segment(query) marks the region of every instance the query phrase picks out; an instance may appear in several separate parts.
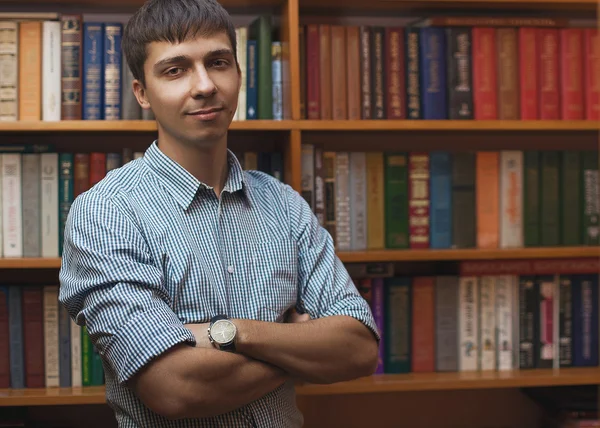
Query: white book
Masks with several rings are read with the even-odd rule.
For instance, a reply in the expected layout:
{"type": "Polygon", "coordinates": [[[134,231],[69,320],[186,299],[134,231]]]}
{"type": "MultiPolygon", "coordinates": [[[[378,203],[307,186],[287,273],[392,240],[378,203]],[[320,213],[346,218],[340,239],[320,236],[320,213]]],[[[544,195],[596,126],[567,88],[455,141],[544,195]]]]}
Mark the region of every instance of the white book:
{"type": "Polygon", "coordinates": [[[71,381],[73,387],[82,387],[81,346],[81,327],[78,325],[71,319],[70,337],[71,351],[71,381]]]}
{"type": "Polygon", "coordinates": [[[367,196],[366,161],[366,152],[350,152],[350,188],[351,240],[351,246],[352,250],[365,250],[367,247],[367,205],[366,200],[367,196]]]}
{"type": "Polygon", "coordinates": [[[513,328],[517,328],[513,324],[514,315],[512,311],[517,309],[513,307],[513,294],[516,290],[515,285],[517,277],[510,275],[498,275],[496,278],[496,314],[497,336],[497,347],[498,351],[497,358],[497,367],[499,371],[514,369],[514,340],[513,328]]]}
{"type": "Polygon", "coordinates": [[[42,76],[42,120],[47,121],[61,121],[61,84],[61,21],[44,21],[42,24],[42,67],[43,71],[42,76]]]}
{"type": "Polygon", "coordinates": [[[44,325],[43,323],[44,339],[44,343],[45,381],[46,387],[59,387],[59,325],[58,302],[58,286],[44,286],[43,291],[44,325]]]}
{"type": "Polygon", "coordinates": [[[459,371],[477,371],[479,368],[479,358],[478,354],[479,344],[478,297],[478,278],[474,276],[461,276],[459,279],[459,305],[458,309],[459,327],[459,371]]]}
{"type": "Polygon", "coordinates": [[[246,120],[247,100],[247,41],[248,27],[236,27],[237,45],[237,56],[241,74],[241,83],[238,98],[238,106],[236,113],[235,120],[239,120],[241,121],[246,120]]]}
{"type": "Polygon", "coordinates": [[[18,117],[18,22],[8,21],[0,21],[0,121],[16,121],[18,117]]]}
{"type": "Polygon", "coordinates": [[[19,258],[23,257],[22,232],[22,213],[21,182],[21,154],[17,153],[6,153],[2,155],[1,167],[2,165],[2,206],[3,214],[2,218],[3,232],[3,249],[4,257],[10,257],[19,258]]]}
{"type": "Polygon", "coordinates": [[[59,192],[58,153],[41,153],[41,218],[42,250],[42,257],[49,258],[59,257],[59,242],[58,238],[59,230],[59,211],[58,206],[59,192]]]}
{"type": "Polygon", "coordinates": [[[480,278],[479,287],[479,299],[480,341],[479,339],[480,347],[479,353],[480,357],[480,370],[496,370],[496,318],[495,295],[495,277],[487,275],[480,278]]]}
{"type": "Polygon", "coordinates": [[[501,248],[514,248],[523,247],[524,243],[523,218],[523,151],[500,151],[500,234],[499,239],[501,248]]]}

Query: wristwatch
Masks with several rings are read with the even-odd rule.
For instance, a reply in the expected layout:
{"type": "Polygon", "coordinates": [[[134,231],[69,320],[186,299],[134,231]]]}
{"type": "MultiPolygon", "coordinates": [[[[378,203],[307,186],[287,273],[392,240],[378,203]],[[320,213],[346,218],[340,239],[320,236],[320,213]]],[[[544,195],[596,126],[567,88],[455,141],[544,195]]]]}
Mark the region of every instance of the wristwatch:
{"type": "Polygon", "coordinates": [[[225,315],[218,315],[211,318],[208,330],[208,337],[215,348],[225,351],[231,352],[235,352],[235,340],[237,332],[237,329],[234,323],[225,315]]]}

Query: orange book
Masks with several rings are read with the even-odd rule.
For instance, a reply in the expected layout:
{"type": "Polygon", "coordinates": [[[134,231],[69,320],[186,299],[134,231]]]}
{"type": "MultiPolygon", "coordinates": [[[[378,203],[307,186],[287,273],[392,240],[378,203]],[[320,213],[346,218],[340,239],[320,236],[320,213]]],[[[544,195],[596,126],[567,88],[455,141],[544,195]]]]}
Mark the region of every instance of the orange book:
{"type": "Polygon", "coordinates": [[[360,69],[360,50],[359,27],[355,26],[346,26],[346,40],[347,82],[348,120],[361,120],[361,92],[360,69]]]}
{"type": "Polygon", "coordinates": [[[367,246],[368,250],[381,249],[385,248],[385,240],[384,189],[385,191],[383,169],[384,171],[384,157],[382,152],[366,152],[367,176],[367,246]]]}
{"type": "Polygon", "coordinates": [[[499,244],[499,153],[491,151],[483,151],[477,152],[476,161],[476,208],[477,230],[477,247],[487,249],[498,248],[499,244]]]}
{"type": "Polygon", "coordinates": [[[412,364],[411,372],[435,372],[435,310],[434,287],[435,277],[414,277],[412,283],[412,307],[415,309],[412,311],[412,345],[411,343],[412,354],[411,358],[412,364]]]}
{"type": "Polygon", "coordinates": [[[42,75],[41,64],[42,66],[42,23],[38,21],[24,21],[19,23],[19,92],[18,98],[19,108],[19,120],[25,121],[28,120],[37,121],[41,120],[42,75]]]}

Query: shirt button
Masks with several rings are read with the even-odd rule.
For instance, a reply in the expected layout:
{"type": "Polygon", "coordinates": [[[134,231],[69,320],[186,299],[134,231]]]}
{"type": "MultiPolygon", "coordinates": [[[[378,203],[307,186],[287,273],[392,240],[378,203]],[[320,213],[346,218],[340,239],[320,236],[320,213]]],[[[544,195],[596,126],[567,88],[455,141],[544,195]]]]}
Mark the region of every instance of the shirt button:
{"type": "Polygon", "coordinates": [[[231,275],[234,271],[234,269],[232,265],[230,265],[231,266],[228,266],[227,270],[231,275]]]}

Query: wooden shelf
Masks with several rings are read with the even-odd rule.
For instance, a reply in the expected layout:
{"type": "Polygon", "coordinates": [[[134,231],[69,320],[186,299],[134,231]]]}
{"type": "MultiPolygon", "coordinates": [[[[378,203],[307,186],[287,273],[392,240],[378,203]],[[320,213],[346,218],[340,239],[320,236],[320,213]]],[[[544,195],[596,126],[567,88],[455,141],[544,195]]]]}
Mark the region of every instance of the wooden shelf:
{"type": "Polygon", "coordinates": [[[297,385],[297,394],[302,395],[320,395],[376,393],[408,391],[429,391],[475,389],[513,388],[575,385],[600,384],[600,368],[596,367],[589,368],[570,368],[551,370],[539,369],[498,372],[424,373],[415,373],[394,375],[390,374],[380,375],[329,385],[297,385]]]}
{"type": "MultiPolygon", "coordinates": [[[[311,120],[285,120],[281,121],[259,120],[233,121],[230,128],[233,131],[239,130],[274,131],[278,130],[329,131],[477,131],[546,131],[550,132],[563,131],[588,131],[595,132],[600,131],[600,122],[592,121],[470,121],[436,120],[432,121],[424,120],[311,120]]],[[[121,120],[123,121],[61,121],[55,122],[33,121],[0,122],[0,132],[156,132],[156,122],[143,120],[133,121],[121,120]]]]}
{"type": "Polygon", "coordinates": [[[492,12],[496,14],[496,10],[505,10],[510,9],[521,10],[525,9],[544,12],[551,11],[577,11],[592,12],[597,10],[598,4],[597,0],[480,0],[375,0],[366,2],[363,0],[299,0],[300,9],[310,8],[323,9],[331,8],[348,10],[352,9],[399,10],[420,12],[438,9],[448,9],[469,10],[478,9],[483,10],[492,8],[497,9],[492,12]]]}
{"type": "MultiPolygon", "coordinates": [[[[581,247],[547,247],[483,250],[478,249],[434,250],[376,250],[355,252],[349,251],[341,251],[337,253],[342,262],[348,263],[371,262],[431,261],[440,261],[513,259],[581,258],[600,257],[600,247],[588,246],[581,247]]],[[[56,269],[61,268],[61,258],[0,258],[0,269],[43,269],[47,268],[56,269]]]]}
{"type": "Polygon", "coordinates": [[[542,121],[500,120],[486,121],[431,120],[312,120],[298,121],[301,129],[307,131],[320,131],[324,130],[331,131],[600,131],[600,121],[560,121],[542,121]]]}
{"type": "Polygon", "coordinates": [[[421,250],[375,250],[358,252],[337,252],[343,263],[372,262],[428,261],[459,260],[480,260],[503,259],[570,258],[600,257],[600,247],[591,247],[562,247],[502,249],[485,250],[477,249],[421,250]]]}
{"type": "MultiPolygon", "coordinates": [[[[297,395],[306,396],[397,392],[478,389],[512,388],[600,384],[600,368],[571,368],[552,370],[532,369],[501,372],[422,373],[376,375],[351,381],[327,385],[302,384],[296,386],[297,395]]],[[[33,406],[99,404],[105,404],[105,387],[23,389],[19,390],[8,389],[0,390],[0,406],[33,406]]]]}
{"type": "MultiPolygon", "coordinates": [[[[113,10],[135,10],[141,7],[145,2],[145,0],[30,0],[28,4],[45,5],[50,5],[58,10],[64,6],[81,6],[82,4],[86,7],[94,7],[113,10]]],[[[252,7],[279,6],[283,4],[285,0],[218,0],[222,5],[227,8],[252,7]]],[[[0,5],[16,5],[21,6],[22,0],[0,0],[0,5]]]]}
{"type": "MultiPolygon", "coordinates": [[[[35,121],[26,121],[4,122],[0,123],[0,132],[96,132],[100,131],[109,132],[153,132],[157,130],[156,121],[144,120],[92,121],[83,120],[79,121],[59,121],[55,122],[35,121]]],[[[261,130],[265,131],[274,130],[291,130],[295,125],[295,121],[250,120],[248,121],[234,121],[230,127],[231,130],[261,130]]]]}

